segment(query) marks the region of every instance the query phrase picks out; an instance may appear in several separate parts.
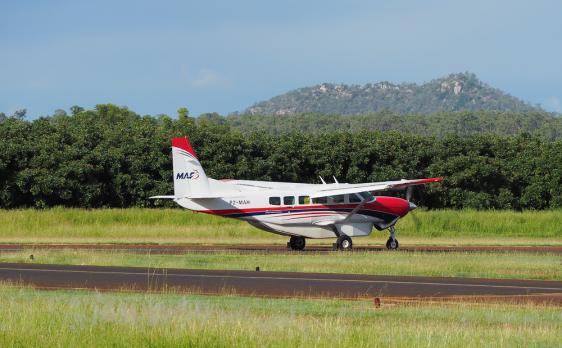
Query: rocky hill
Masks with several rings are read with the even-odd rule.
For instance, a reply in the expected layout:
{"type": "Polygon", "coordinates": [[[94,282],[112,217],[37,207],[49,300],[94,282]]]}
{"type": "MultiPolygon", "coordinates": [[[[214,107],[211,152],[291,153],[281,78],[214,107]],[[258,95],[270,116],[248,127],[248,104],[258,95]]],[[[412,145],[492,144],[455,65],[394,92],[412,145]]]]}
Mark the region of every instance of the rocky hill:
{"type": "Polygon", "coordinates": [[[492,87],[480,81],[474,73],[466,73],[454,74],[419,85],[406,83],[394,84],[389,82],[361,85],[352,85],[324,83],[316,86],[297,89],[253,105],[245,110],[244,114],[257,114],[284,115],[309,112],[346,115],[355,114],[363,114],[380,111],[388,111],[404,114],[429,114],[440,112],[475,110],[490,110],[520,112],[543,111],[540,107],[531,105],[500,90],[492,87]]]}

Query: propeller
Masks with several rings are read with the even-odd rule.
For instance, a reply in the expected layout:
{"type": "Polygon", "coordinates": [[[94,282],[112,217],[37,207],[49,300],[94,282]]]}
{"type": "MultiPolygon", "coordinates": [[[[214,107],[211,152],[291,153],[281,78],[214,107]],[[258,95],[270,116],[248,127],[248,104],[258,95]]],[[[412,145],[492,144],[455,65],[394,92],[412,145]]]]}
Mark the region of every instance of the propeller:
{"type": "Polygon", "coordinates": [[[413,191],[413,186],[408,186],[407,188],[406,195],[406,199],[409,203],[410,202],[412,197],[413,191]]]}
{"type": "Polygon", "coordinates": [[[417,205],[412,202],[413,192],[414,186],[408,186],[406,190],[406,199],[409,203],[409,209],[417,231],[418,230],[419,230],[420,221],[416,215],[412,211],[417,208],[417,205]]]}

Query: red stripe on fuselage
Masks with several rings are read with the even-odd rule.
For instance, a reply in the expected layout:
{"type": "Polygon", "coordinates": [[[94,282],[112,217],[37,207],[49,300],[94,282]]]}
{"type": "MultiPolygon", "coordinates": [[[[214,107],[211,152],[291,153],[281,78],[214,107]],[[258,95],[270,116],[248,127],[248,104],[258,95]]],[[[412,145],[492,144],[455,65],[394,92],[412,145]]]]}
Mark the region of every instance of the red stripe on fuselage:
{"type": "MultiPolygon", "coordinates": [[[[336,209],[354,209],[358,204],[353,203],[349,204],[320,205],[287,206],[264,207],[256,208],[225,209],[219,210],[203,210],[200,212],[211,214],[225,216],[243,213],[250,213],[284,211],[290,212],[294,210],[316,210],[321,209],[330,211],[336,209]]],[[[374,202],[366,203],[363,208],[365,210],[369,210],[381,212],[403,217],[409,212],[409,202],[403,199],[394,197],[378,196],[374,202]]],[[[290,213],[293,215],[302,213],[309,214],[314,212],[309,212],[290,213]]]]}

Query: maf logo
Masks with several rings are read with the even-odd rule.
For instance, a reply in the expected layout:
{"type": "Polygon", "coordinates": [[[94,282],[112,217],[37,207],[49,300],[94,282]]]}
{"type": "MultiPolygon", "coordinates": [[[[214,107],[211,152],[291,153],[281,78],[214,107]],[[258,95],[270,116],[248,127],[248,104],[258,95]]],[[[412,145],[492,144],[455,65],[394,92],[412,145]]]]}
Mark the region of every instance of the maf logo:
{"type": "Polygon", "coordinates": [[[199,172],[196,170],[195,170],[191,172],[180,172],[176,174],[176,179],[179,180],[187,179],[190,180],[194,180],[198,178],[199,178],[199,172]]]}

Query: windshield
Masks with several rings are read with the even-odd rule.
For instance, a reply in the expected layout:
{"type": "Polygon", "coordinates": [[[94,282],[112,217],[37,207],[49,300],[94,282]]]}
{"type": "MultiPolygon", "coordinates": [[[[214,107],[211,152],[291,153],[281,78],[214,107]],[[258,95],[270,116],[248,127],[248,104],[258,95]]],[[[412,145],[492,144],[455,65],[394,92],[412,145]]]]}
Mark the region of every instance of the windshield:
{"type": "Polygon", "coordinates": [[[359,195],[368,202],[369,202],[375,199],[375,197],[369,192],[360,192],[359,195]]]}

